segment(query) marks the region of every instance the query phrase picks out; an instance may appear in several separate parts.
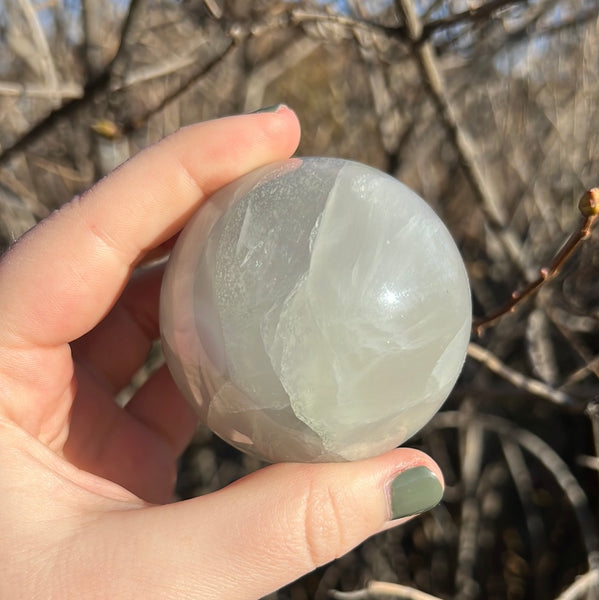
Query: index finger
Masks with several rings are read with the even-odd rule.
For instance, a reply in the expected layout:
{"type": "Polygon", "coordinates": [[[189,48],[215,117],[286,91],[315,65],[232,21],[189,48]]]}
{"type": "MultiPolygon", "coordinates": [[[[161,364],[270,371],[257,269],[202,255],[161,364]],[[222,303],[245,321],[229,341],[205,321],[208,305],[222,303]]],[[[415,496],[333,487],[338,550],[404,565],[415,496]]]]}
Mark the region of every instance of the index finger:
{"type": "Polygon", "coordinates": [[[190,126],[181,130],[137,155],[80,197],[74,199],[26,234],[0,260],[0,311],[4,321],[0,341],[17,346],[55,346],[74,340],[89,331],[111,308],[123,289],[136,263],[151,249],[166,241],[177,232],[205,198],[230,181],[262,165],[291,156],[299,141],[299,125],[293,112],[282,105],[276,112],[231,117],[190,126]]]}

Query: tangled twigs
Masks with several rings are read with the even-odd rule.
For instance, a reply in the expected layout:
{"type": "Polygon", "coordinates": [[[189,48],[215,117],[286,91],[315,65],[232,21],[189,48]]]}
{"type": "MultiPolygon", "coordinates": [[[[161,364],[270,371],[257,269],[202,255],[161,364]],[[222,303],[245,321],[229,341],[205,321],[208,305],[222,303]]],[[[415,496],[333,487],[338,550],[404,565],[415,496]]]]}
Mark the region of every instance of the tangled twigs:
{"type": "Polygon", "coordinates": [[[599,188],[595,187],[585,192],[579,202],[578,207],[582,217],[577,228],[570,236],[566,242],[553,258],[549,265],[540,269],[538,278],[531,282],[523,288],[512,293],[510,299],[504,304],[486,316],[474,319],[472,329],[480,337],[485,329],[507,313],[513,312],[520,303],[533,294],[545,283],[555,277],[580,243],[590,235],[591,228],[599,213],[599,188]]]}

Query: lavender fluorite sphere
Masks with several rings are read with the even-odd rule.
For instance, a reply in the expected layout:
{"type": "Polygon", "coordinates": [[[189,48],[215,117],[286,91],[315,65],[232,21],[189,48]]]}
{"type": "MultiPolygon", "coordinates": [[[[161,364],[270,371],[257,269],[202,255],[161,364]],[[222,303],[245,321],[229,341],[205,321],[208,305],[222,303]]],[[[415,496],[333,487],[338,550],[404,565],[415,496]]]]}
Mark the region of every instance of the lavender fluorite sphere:
{"type": "Polygon", "coordinates": [[[403,443],[431,418],[449,394],[463,365],[471,326],[470,292],[464,265],[450,234],[430,207],[414,193],[389,175],[357,163],[329,158],[299,158],[267,165],[218,190],[200,209],[181,234],[167,266],[162,289],[160,320],[166,360],[176,381],[205,424],[235,447],[268,461],[334,461],[358,459],[376,455],[403,443]]]}

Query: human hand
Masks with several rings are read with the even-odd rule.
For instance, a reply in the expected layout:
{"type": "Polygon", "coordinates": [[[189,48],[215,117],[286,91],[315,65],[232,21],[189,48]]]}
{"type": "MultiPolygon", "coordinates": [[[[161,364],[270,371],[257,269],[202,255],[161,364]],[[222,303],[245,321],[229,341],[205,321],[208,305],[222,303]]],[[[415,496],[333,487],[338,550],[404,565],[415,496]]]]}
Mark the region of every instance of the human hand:
{"type": "Polygon", "coordinates": [[[442,492],[441,474],[431,458],[411,449],[399,449],[369,460],[342,464],[281,464],[269,466],[213,494],[169,505],[176,474],[176,461],[193,434],[196,416],[176,388],[165,366],[157,370],[123,409],[113,399],[143,363],[158,332],[158,300],[162,269],[133,270],[143,259],[170,240],[209,194],[232,180],[264,164],[288,157],[298,145],[299,127],[295,115],[284,106],[275,112],[228,118],[187,127],[138,155],[82,196],[74,199],[21,238],[0,260],[0,563],[3,567],[0,589],[1,598],[128,598],[225,598],[229,600],[259,598],[351,549],[367,537],[436,504],[442,492]]]}

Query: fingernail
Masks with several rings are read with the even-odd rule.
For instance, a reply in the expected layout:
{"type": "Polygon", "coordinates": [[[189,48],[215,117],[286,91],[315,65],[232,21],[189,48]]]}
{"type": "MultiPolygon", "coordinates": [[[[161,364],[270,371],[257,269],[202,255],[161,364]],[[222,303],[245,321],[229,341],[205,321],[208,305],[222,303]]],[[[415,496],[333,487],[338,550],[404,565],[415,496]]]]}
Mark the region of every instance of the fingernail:
{"type": "Polygon", "coordinates": [[[391,520],[413,515],[427,511],[439,503],[443,494],[443,488],[437,476],[430,470],[424,466],[420,466],[403,471],[392,480],[390,487],[391,520]]]}
{"type": "Polygon", "coordinates": [[[280,103],[266,107],[261,108],[257,110],[251,112],[248,114],[269,113],[275,113],[285,106],[285,104],[281,103],[280,103]]]}

